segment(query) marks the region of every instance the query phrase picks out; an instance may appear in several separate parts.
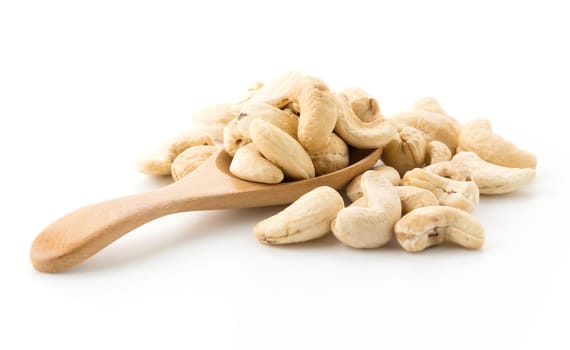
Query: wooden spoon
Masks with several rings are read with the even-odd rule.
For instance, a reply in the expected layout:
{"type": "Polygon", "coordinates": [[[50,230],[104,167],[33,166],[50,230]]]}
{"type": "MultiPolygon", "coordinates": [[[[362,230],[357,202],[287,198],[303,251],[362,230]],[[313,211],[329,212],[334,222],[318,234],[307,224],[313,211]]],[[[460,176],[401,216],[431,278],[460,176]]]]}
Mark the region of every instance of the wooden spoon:
{"type": "Polygon", "coordinates": [[[271,185],[250,182],[238,179],[229,172],[231,158],[223,149],[211,157],[197,169],[181,180],[158,190],[105,201],[78,209],[58,219],[37,236],[32,245],[30,255],[33,266],[40,272],[58,272],[78,264],[85,260],[128,232],[150,221],[163,216],[183,211],[257,207],[291,203],[305,193],[319,186],[329,186],[339,189],[356,176],[374,166],[381,154],[381,150],[355,150],[351,151],[351,165],[338,171],[311,179],[271,185]]]}

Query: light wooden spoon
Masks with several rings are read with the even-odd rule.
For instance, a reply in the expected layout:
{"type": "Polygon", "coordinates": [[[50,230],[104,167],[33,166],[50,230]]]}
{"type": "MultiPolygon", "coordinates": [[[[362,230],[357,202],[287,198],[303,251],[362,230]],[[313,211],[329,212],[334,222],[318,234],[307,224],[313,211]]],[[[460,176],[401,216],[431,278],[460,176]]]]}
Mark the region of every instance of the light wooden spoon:
{"type": "Polygon", "coordinates": [[[79,264],[128,232],[150,221],[163,216],[183,211],[257,207],[291,203],[305,193],[319,186],[327,185],[337,189],[342,187],[353,178],[373,166],[381,155],[381,149],[375,150],[353,150],[350,155],[352,164],[341,170],[311,179],[271,185],[248,182],[234,177],[228,170],[231,159],[223,149],[211,157],[197,169],[181,180],[158,190],[105,201],[78,209],[58,219],[37,236],[32,245],[30,255],[33,266],[40,272],[58,272],[79,264]]]}

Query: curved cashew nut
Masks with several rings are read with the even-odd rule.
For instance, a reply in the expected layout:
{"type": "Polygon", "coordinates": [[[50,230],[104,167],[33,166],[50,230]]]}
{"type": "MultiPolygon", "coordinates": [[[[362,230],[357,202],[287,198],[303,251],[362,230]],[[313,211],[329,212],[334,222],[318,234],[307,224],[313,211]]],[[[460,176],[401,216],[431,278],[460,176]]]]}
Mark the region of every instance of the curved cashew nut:
{"type": "Polygon", "coordinates": [[[535,176],[535,170],[531,168],[512,168],[495,165],[484,161],[473,152],[459,152],[453,158],[452,163],[460,165],[470,170],[472,179],[477,185],[481,194],[502,194],[511,192],[517,190],[531,182],[535,176]]]}
{"type": "Polygon", "coordinates": [[[337,107],[335,101],[335,94],[331,92],[325,83],[321,80],[315,77],[305,76],[298,72],[292,71],[286,73],[273,82],[264,86],[249,100],[252,102],[264,102],[279,108],[284,108],[292,102],[298,104],[300,112],[298,132],[297,133],[299,142],[309,151],[318,151],[326,147],[329,135],[333,130],[338,116],[337,107]]]}
{"type": "Polygon", "coordinates": [[[215,146],[215,141],[213,137],[203,131],[195,129],[178,135],[168,141],[160,147],[141,159],[137,163],[137,167],[140,172],[153,175],[171,175],[171,165],[175,158],[186,149],[193,146],[204,145],[215,146]]]}
{"type": "Polygon", "coordinates": [[[308,152],[315,168],[316,177],[318,176],[330,173],[348,166],[349,162],[349,152],[348,147],[344,141],[334,133],[329,134],[329,142],[325,148],[317,152],[308,152]]]}
{"type": "Polygon", "coordinates": [[[171,166],[171,172],[172,178],[176,181],[178,181],[196,169],[219,149],[219,146],[205,146],[201,145],[199,146],[194,146],[186,149],[175,158],[171,166]]]}
{"type": "Polygon", "coordinates": [[[292,137],[280,129],[269,123],[258,118],[251,121],[250,128],[250,134],[252,141],[263,156],[281,169],[285,175],[294,180],[305,179],[315,177],[315,170],[310,157],[302,146],[292,137]]]}
{"type": "Polygon", "coordinates": [[[419,167],[423,167],[425,162],[427,143],[424,133],[412,127],[406,126],[398,127],[399,131],[395,138],[386,145],[382,154],[382,161],[386,164],[395,168],[402,175],[409,170],[419,167]]]}
{"type": "Polygon", "coordinates": [[[355,114],[361,121],[366,122],[370,122],[379,119],[383,118],[377,101],[373,98],[365,91],[357,87],[351,87],[343,89],[339,92],[341,95],[345,95],[352,109],[355,114]]]}
{"type": "Polygon", "coordinates": [[[259,152],[253,143],[250,143],[238,149],[231,162],[229,170],[234,175],[239,178],[249,181],[272,184],[282,182],[284,175],[281,169],[263,157],[259,152]]]}
{"type": "Polygon", "coordinates": [[[440,141],[432,141],[427,144],[426,161],[427,164],[433,164],[445,161],[451,160],[452,154],[448,147],[444,143],[440,141]]]}
{"type": "Polygon", "coordinates": [[[333,132],[338,115],[335,101],[336,99],[334,94],[320,79],[306,76],[292,91],[290,96],[293,102],[298,102],[301,113],[299,117],[298,140],[309,152],[318,151],[326,147],[329,139],[329,135],[333,132]]]}
{"type": "Polygon", "coordinates": [[[471,151],[475,153],[482,159],[490,163],[502,166],[516,168],[536,168],[536,159],[535,155],[527,151],[521,149],[512,143],[493,132],[489,121],[484,119],[476,119],[463,125],[460,135],[458,151],[471,151]]]}
{"type": "MultiPolygon", "coordinates": [[[[378,165],[370,170],[378,172],[381,174],[394,186],[398,186],[401,180],[400,176],[397,170],[389,166],[385,165],[378,165]]],[[[350,183],[347,185],[346,190],[347,197],[352,201],[356,201],[363,196],[361,185],[362,174],[352,179],[350,183]]]]}
{"type": "Polygon", "coordinates": [[[331,231],[331,223],[339,211],[345,206],[342,197],[337,191],[330,187],[324,186],[315,189],[303,195],[289,206],[279,213],[260,222],[255,226],[254,231],[256,237],[260,242],[268,244],[282,244],[293,243],[311,240],[322,237],[331,231]]]}
{"type": "Polygon", "coordinates": [[[417,102],[415,107],[409,111],[399,113],[393,116],[392,120],[398,124],[402,123],[415,128],[425,133],[429,136],[429,141],[437,140],[445,143],[452,153],[455,153],[458,143],[460,128],[459,123],[453,118],[441,112],[444,111],[434,99],[424,99],[417,102]]]}
{"type": "Polygon", "coordinates": [[[477,185],[473,182],[451,180],[432,173],[424,169],[417,168],[409,171],[403,176],[403,184],[419,187],[428,190],[434,194],[441,205],[454,207],[468,212],[472,212],[479,202],[479,191],[477,185]]]}
{"type": "Polygon", "coordinates": [[[338,116],[334,130],[339,136],[343,138],[346,143],[358,148],[381,148],[388,144],[397,134],[396,128],[389,122],[382,118],[367,122],[363,122],[354,112],[346,95],[337,94],[338,116]]]}
{"type": "Polygon", "coordinates": [[[407,251],[412,252],[419,252],[431,246],[440,244],[445,241],[449,241],[470,249],[476,249],[481,248],[484,242],[484,228],[473,216],[461,210],[455,208],[443,206],[428,206],[413,210],[400,219],[396,224],[394,228],[396,237],[401,246],[407,251]]]}
{"type": "Polygon", "coordinates": [[[337,215],[336,219],[332,222],[331,228],[333,233],[342,243],[355,248],[375,248],[387,244],[392,235],[394,223],[398,221],[401,216],[401,208],[400,199],[393,185],[380,173],[373,171],[367,171],[362,176],[361,183],[367,207],[355,205],[340,210],[337,215]]]}

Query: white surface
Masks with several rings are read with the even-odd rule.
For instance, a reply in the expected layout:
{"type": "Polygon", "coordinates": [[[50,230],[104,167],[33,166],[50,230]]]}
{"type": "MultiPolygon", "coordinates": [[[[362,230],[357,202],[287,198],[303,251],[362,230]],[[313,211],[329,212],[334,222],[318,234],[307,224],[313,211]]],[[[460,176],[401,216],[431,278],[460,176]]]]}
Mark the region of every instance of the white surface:
{"type": "Polygon", "coordinates": [[[567,138],[569,69],[567,13],[560,4],[544,1],[524,5],[519,2],[435,3],[346,1],[315,4],[300,0],[273,4],[258,2],[157,2],[135,1],[5,1],[0,4],[0,140],[2,156],[2,219],[0,312],[2,349],[198,348],[291,349],[440,348],[568,348],[567,328],[570,311],[568,279],[568,163],[567,138]],[[259,245],[251,233],[255,222],[274,213],[276,208],[189,213],[164,218],[137,229],[79,267],[58,275],[36,273],[28,262],[28,249],[35,235],[56,218],[77,207],[100,200],[156,188],[166,183],[136,173],[133,164],[137,157],[180,130],[189,128],[192,111],[212,103],[231,99],[253,80],[266,80],[291,67],[321,77],[334,88],[357,84],[379,99],[386,116],[407,108],[420,96],[435,95],[447,111],[461,121],[480,116],[490,117],[498,133],[537,154],[539,164],[537,182],[523,191],[508,196],[483,198],[475,214],[486,227],[487,241],[481,252],[440,246],[418,254],[407,254],[395,245],[370,251],[348,249],[331,238],[285,248],[259,245]]]}

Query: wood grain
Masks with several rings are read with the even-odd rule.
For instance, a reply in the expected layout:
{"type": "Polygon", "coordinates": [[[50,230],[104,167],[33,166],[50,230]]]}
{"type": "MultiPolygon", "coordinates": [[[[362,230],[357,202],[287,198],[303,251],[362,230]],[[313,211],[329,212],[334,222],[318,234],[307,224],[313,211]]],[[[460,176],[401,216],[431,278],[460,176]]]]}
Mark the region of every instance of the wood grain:
{"type": "Polygon", "coordinates": [[[79,264],[125,234],[150,221],[166,215],[186,211],[257,207],[291,203],[305,193],[319,186],[330,186],[338,190],[354,177],[372,167],[378,160],[382,150],[352,150],[351,155],[351,165],[339,171],[307,180],[281,183],[276,185],[260,184],[241,180],[232,176],[229,171],[230,157],[222,150],[208,159],[204,164],[180,181],[158,190],[105,201],[78,209],[58,219],[37,236],[32,245],[30,255],[33,266],[40,272],[58,272],[79,264]]]}

